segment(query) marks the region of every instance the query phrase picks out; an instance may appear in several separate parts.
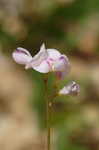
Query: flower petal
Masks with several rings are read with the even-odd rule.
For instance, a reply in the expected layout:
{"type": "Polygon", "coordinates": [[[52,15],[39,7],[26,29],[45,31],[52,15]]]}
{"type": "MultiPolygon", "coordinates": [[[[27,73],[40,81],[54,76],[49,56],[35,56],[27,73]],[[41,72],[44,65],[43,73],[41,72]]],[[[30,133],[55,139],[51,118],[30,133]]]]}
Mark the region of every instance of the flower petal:
{"type": "Polygon", "coordinates": [[[70,65],[69,61],[67,57],[68,56],[62,55],[59,57],[60,58],[56,60],[53,65],[54,67],[53,66],[54,70],[55,71],[63,71],[68,72],[70,65]]]}
{"type": "Polygon", "coordinates": [[[57,72],[56,73],[56,77],[57,75],[58,79],[64,79],[67,74],[70,70],[70,64],[68,59],[67,56],[63,55],[62,54],[60,58],[59,56],[59,60],[58,58],[53,64],[53,68],[52,66],[53,71],[57,72]]]}
{"type": "Polygon", "coordinates": [[[45,44],[43,43],[40,48],[40,52],[42,52],[46,51],[45,44]]]}
{"type": "Polygon", "coordinates": [[[32,59],[29,65],[33,67],[32,68],[40,65],[42,62],[43,61],[46,59],[47,59],[48,55],[47,51],[45,47],[45,44],[42,44],[40,48],[40,50],[32,59]]]}
{"type": "Polygon", "coordinates": [[[46,60],[44,61],[38,66],[33,67],[33,69],[41,73],[48,73],[50,70],[50,65],[49,64],[46,60]]]}
{"type": "Polygon", "coordinates": [[[65,86],[64,85],[64,89],[63,87],[59,92],[60,95],[68,95],[68,94],[72,95],[76,95],[80,92],[80,88],[78,84],[76,82],[72,81],[71,83],[65,86]]]}
{"type": "Polygon", "coordinates": [[[58,59],[61,55],[61,54],[58,50],[54,49],[47,49],[48,55],[49,58],[54,60],[58,59]]]}
{"type": "Polygon", "coordinates": [[[32,59],[32,58],[31,54],[25,49],[20,47],[16,49],[12,54],[12,56],[16,63],[21,64],[25,64],[29,63],[32,59]]]}

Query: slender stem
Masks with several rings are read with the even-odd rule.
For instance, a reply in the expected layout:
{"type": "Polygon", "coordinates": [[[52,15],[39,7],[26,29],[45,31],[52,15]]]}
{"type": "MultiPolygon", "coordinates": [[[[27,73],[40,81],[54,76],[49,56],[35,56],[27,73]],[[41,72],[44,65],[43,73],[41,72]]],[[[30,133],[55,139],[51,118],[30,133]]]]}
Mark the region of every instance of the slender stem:
{"type": "MultiPolygon", "coordinates": [[[[47,150],[51,150],[51,115],[52,117],[51,112],[52,114],[51,110],[52,112],[52,102],[53,104],[52,100],[54,100],[54,99],[57,95],[55,90],[55,93],[51,95],[48,94],[48,76],[45,76],[44,80],[45,86],[45,93],[46,107],[46,114],[47,128],[47,150]]],[[[57,83],[55,83],[54,87],[57,91],[57,83]]]]}
{"type": "Polygon", "coordinates": [[[50,150],[51,148],[51,133],[50,122],[51,108],[51,104],[50,106],[51,103],[49,99],[48,92],[48,78],[46,75],[44,79],[45,85],[46,95],[45,93],[46,97],[45,95],[46,101],[46,114],[47,128],[47,150],[50,150]]]}
{"type": "Polygon", "coordinates": [[[50,121],[50,103],[47,99],[47,149],[50,150],[51,146],[51,134],[50,121]]]}

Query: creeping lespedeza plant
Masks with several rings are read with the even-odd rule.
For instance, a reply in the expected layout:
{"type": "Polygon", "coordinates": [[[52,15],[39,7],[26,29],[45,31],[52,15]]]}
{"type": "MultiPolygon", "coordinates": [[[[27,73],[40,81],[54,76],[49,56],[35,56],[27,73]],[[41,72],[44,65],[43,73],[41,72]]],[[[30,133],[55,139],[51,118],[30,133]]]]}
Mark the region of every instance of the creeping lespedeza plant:
{"type": "MultiPolygon", "coordinates": [[[[66,55],[60,53],[58,50],[54,49],[46,49],[45,44],[42,44],[40,48],[40,50],[36,55],[32,57],[30,53],[26,49],[19,47],[12,53],[12,56],[16,63],[20,64],[25,65],[25,69],[27,69],[31,68],[41,73],[43,73],[54,72],[58,80],[64,79],[69,72],[70,70],[70,63],[66,55]]],[[[80,89],[79,85],[76,82],[72,81],[72,82],[65,86],[60,90],[58,91],[57,95],[77,95],[79,93],[80,89]]],[[[46,96],[47,100],[47,125],[48,137],[47,135],[48,147],[47,145],[48,150],[50,150],[50,126],[49,122],[50,114],[50,107],[53,105],[50,105],[52,100],[55,97],[51,97],[51,100],[50,100],[48,95],[46,96]]],[[[44,83],[47,84],[47,82],[44,83]]]]}

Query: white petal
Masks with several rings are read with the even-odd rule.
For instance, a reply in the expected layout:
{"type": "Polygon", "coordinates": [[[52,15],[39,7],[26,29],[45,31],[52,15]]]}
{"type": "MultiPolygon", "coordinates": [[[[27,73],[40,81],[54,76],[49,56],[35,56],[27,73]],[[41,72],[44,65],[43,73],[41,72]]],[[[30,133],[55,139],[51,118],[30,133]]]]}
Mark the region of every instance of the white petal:
{"type": "Polygon", "coordinates": [[[43,43],[40,48],[40,52],[42,52],[46,50],[45,44],[43,43]]]}
{"type": "Polygon", "coordinates": [[[59,94],[62,95],[68,95],[68,94],[72,95],[76,95],[80,92],[80,88],[78,84],[76,82],[72,81],[71,83],[65,86],[64,87],[64,88],[59,91],[59,94]]]}
{"type": "Polygon", "coordinates": [[[12,54],[12,56],[16,63],[21,64],[25,64],[29,63],[32,59],[32,58],[31,54],[25,49],[20,47],[16,49],[12,54]]]}
{"type": "Polygon", "coordinates": [[[38,66],[33,67],[33,69],[41,73],[48,73],[50,70],[50,66],[47,62],[46,60],[44,61],[38,66]]]}
{"type": "Polygon", "coordinates": [[[41,48],[40,46],[40,51],[33,57],[30,63],[31,66],[34,67],[40,65],[42,62],[43,61],[46,59],[47,59],[48,55],[47,51],[45,47],[45,44],[42,44],[41,48]]]}
{"type": "Polygon", "coordinates": [[[58,50],[54,49],[47,49],[48,54],[49,58],[50,58],[54,60],[58,59],[61,55],[61,54],[58,50]]]}

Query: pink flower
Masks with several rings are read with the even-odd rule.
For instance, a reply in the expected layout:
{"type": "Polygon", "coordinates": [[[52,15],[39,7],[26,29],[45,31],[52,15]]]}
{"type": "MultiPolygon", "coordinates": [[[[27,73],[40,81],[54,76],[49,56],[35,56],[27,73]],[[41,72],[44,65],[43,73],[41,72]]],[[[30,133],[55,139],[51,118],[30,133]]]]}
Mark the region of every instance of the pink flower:
{"type": "Polygon", "coordinates": [[[76,95],[80,92],[80,88],[78,84],[76,82],[72,81],[72,82],[62,88],[59,92],[60,95],[76,95]]]}
{"type": "Polygon", "coordinates": [[[20,47],[15,50],[12,55],[14,60],[15,60],[16,63],[25,65],[25,69],[32,68],[37,71],[41,73],[55,72],[56,72],[56,75],[60,78],[66,77],[64,76],[69,72],[70,68],[70,64],[68,59],[67,56],[61,54],[58,50],[54,49],[46,49],[44,44],[42,44],[41,48],[40,46],[40,50],[33,58],[31,55],[26,49],[22,48],[20,48],[20,47]]]}

